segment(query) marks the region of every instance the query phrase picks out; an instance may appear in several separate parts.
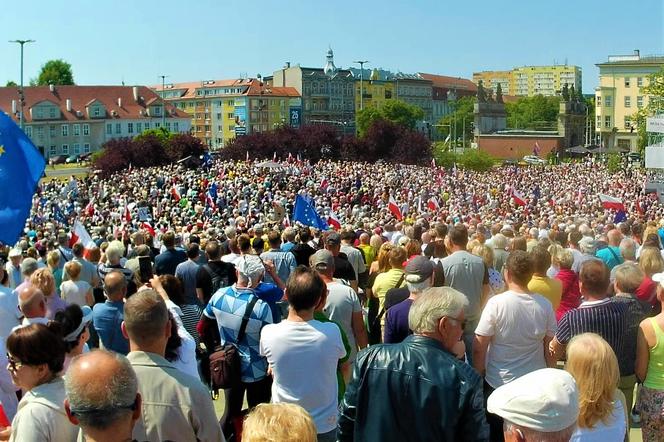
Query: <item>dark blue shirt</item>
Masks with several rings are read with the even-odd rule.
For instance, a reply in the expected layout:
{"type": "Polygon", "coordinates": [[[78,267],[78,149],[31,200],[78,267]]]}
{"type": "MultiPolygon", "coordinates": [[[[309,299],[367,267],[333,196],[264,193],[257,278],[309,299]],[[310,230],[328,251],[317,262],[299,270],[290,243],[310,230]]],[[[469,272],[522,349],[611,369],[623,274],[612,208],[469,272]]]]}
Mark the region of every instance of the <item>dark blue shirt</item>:
{"type": "Polygon", "coordinates": [[[104,348],[125,355],[129,352],[129,342],[123,335],[121,330],[124,314],[124,305],[123,301],[113,302],[107,300],[105,303],[96,304],[93,309],[93,325],[97,333],[104,348]]]}
{"type": "Polygon", "coordinates": [[[157,275],[162,275],[166,274],[175,275],[175,272],[177,265],[187,260],[186,254],[184,251],[176,249],[168,249],[155,257],[155,271],[157,275]]]}
{"type": "Polygon", "coordinates": [[[391,307],[387,310],[385,323],[384,338],[384,343],[400,343],[413,332],[409,329],[408,316],[410,308],[413,303],[412,299],[409,298],[391,307]]]}

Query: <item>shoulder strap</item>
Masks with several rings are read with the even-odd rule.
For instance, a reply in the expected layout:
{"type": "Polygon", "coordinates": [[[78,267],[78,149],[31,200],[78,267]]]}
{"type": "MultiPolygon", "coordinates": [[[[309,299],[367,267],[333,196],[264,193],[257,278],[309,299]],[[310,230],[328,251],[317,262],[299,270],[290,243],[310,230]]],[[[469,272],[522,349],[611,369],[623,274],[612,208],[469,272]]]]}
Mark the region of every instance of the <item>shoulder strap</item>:
{"type": "Polygon", "coordinates": [[[238,335],[237,341],[238,345],[243,338],[244,337],[249,318],[253,309],[259,298],[254,295],[251,300],[247,305],[242,321],[238,335]]]}
{"type": "Polygon", "coordinates": [[[211,278],[215,278],[215,277],[219,278],[221,277],[218,272],[213,269],[209,264],[204,264],[203,267],[207,271],[211,278]]]}
{"type": "Polygon", "coordinates": [[[396,284],[394,288],[398,288],[400,287],[402,283],[405,278],[405,271],[401,276],[397,283],[396,284]]]}
{"type": "Polygon", "coordinates": [[[607,248],[611,253],[616,260],[620,263],[622,262],[622,259],[612,250],[611,246],[607,246],[607,248]]]}
{"type": "MultiPolygon", "coordinates": [[[[376,321],[380,321],[386,312],[384,305],[383,306],[380,311],[375,320],[376,321]]],[[[402,285],[401,284],[405,278],[405,273],[402,273],[401,277],[400,278],[396,284],[394,288],[398,288],[402,285]]]]}

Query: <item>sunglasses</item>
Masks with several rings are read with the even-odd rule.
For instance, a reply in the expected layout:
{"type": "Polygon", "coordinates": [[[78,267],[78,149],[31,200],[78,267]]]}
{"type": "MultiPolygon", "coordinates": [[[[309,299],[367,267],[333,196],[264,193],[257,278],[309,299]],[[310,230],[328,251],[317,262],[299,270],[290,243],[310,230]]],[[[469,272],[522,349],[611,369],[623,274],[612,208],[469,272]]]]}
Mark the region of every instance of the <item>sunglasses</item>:
{"type": "Polygon", "coordinates": [[[23,363],[8,353],[7,352],[6,356],[8,360],[8,366],[9,370],[14,371],[14,372],[20,369],[23,365],[28,365],[23,363]]]}

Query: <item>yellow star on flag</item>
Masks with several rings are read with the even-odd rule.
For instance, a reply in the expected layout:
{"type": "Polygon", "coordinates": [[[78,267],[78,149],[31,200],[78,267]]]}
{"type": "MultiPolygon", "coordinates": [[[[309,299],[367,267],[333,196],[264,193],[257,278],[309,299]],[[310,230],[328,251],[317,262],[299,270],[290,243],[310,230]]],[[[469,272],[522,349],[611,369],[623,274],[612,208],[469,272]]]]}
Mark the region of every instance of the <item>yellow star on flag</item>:
{"type": "Polygon", "coordinates": [[[0,145],[0,156],[2,156],[5,152],[4,146],[2,145],[0,145]]]}

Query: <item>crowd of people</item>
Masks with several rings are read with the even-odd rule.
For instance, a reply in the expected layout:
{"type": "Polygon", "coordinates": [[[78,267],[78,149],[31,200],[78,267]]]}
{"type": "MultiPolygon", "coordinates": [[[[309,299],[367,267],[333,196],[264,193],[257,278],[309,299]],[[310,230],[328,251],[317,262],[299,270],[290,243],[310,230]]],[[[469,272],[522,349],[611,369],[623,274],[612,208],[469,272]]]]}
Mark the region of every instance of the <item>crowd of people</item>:
{"type": "Polygon", "coordinates": [[[612,174],[594,161],[543,167],[501,167],[487,172],[382,164],[284,162],[273,170],[249,162],[217,162],[204,169],[189,170],[176,166],[128,171],[111,177],[44,183],[34,196],[32,213],[20,241],[0,249],[0,375],[0,403],[8,425],[0,431],[0,440],[32,441],[117,440],[160,441],[374,441],[437,440],[502,441],[628,441],[630,428],[640,424],[645,442],[664,438],[664,223],[664,206],[644,192],[646,176],[635,168],[612,174]],[[322,231],[295,222],[293,208],[296,195],[304,195],[322,218],[337,219],[341,227],[322,231]],[[620,217],[600,204],[599,193],[621,199],[627,213],[620,217]],[[213,401],[223,401],[223,416],[216,415],[213,401]],[[81,226],[91,233],[89,242],[81,242],[81,226]],[[233,382],[220,388],[219,375],[233,382]]]}

